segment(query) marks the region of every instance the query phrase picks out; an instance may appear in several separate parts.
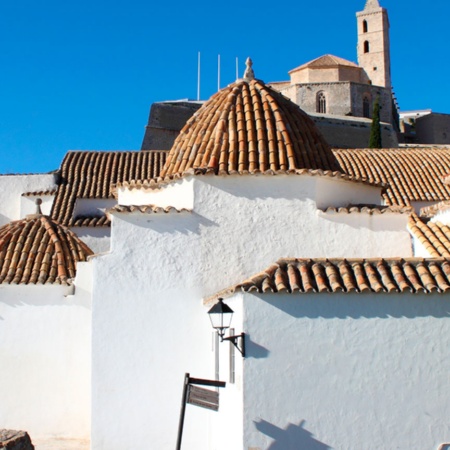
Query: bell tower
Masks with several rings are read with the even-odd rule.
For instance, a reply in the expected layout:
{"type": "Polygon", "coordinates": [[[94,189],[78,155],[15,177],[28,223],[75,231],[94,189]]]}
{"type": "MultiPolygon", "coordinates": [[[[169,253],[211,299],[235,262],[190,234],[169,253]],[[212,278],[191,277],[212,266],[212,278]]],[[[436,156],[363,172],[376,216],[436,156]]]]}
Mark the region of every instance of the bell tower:
{"type": "Polygon", "coordinates": [[[372,84],[376,86],[391,88],[390,46],[389,33],[389,22],[387,10],[379,6],[379,0],[366,0],[364,10],[356,13],[357,20],[358,40],[357,50],[358,56],[358,63],[365,71],[372,84]]]}

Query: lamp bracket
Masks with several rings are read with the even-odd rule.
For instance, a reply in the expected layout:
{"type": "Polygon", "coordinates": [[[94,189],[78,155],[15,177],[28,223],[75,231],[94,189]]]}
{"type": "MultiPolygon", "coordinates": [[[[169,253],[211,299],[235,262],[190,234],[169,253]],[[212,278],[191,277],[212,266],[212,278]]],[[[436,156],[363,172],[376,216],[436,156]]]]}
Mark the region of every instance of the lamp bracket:
{"type": "Polygon", "coordinates": [[[237,349],[241,354],[243,358],[244,356],[245,358],[245,333],[240,333],[242,334],[230,336],[222,338],[222,341],[230,341],[237,349]],[[240,343],[237,341],[240,340],[240,343]]]}

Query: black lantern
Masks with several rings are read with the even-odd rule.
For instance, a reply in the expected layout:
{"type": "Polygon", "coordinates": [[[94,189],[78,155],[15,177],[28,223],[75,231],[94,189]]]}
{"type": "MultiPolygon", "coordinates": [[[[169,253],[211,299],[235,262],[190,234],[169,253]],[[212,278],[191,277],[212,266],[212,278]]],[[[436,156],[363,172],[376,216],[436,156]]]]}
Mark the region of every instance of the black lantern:
{"type": "Polygon", "coordinates": [[[226,329],[230,328],[232,318],[233,314],[233,310],[229,306],[223,302],[223,298],[219,298],[217,303],[208,311],[212,326],[217,332],[220,338],[221,342],[225,341],[229,341],[239,350],[243,357],[245,357],[245,333],[241,333],[240,335],[230,336],[224,338],[225,332],[226,329]],[[240,341],[240,347],[238,344],[238,338],[240,341]]]}
{"type": "Polygon", "coordinates": [[[212,326],[216,330],[222,341],[226,330],[230,327],[233,314],[233,311],[227,304],[223,303],[223,299],[219,298],[217,303],[208,311],[212,326]]]}

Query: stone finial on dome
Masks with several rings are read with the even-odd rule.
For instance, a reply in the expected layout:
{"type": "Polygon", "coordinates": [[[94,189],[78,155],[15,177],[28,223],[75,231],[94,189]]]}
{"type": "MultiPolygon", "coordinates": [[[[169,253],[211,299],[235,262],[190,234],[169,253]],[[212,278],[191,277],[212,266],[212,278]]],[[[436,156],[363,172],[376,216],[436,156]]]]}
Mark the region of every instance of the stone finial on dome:
{"type": "Polygon", "coordinates": [[[249,81],[255,79],[255,75],[253,69],[252,70],[253,63],[251,58],[249,56],[246,61],[246,69],[244,73],[243,79],[246,81],[249,81]]]}
{"type": "Polygon", "coordinates": [[[30,214],[25,217],[28,219],[33,219],[39,217],[43,215],[41,208],[42,200],[41,198],[37,198],[35,201],[36,208],[36,212],[34,214],[30,214]]]}

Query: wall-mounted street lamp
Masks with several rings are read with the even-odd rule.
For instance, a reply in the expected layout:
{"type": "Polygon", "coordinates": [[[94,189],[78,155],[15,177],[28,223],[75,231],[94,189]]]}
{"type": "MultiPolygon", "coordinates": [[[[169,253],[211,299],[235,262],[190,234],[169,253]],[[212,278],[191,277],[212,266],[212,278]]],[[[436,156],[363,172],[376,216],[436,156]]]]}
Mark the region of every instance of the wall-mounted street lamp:
{"type": "Polygon", "coordinates": [[[230,341],[239,351],[245,358],[245,333],[242,333],[239,335],[224,337],[226,328],[227,329],[230,327],[233,314],[233,310],[226,304],[224,303],[222,298],[219,298],[218,301],[208,312],[211,322],[213,328],[216,330],[221,342],[226,341],[230,341]]]}

